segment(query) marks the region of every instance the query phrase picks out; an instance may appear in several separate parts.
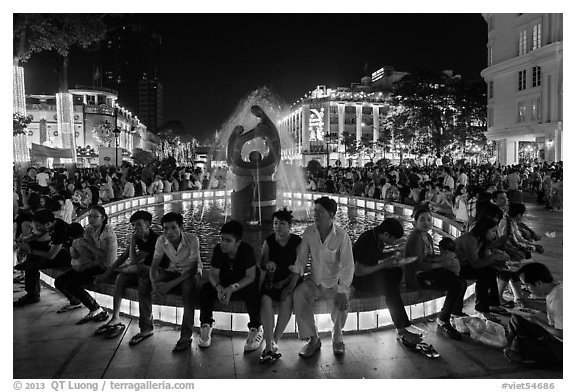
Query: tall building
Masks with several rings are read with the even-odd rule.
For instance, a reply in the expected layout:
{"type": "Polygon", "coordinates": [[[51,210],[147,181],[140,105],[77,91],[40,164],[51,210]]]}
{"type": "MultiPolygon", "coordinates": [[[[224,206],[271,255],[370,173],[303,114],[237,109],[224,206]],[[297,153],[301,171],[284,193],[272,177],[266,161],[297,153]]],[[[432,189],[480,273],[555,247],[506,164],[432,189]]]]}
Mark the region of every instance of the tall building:
{"type": "Polygon", "coordinates": [[[562,104],[563,100],[563,14],[483,14],[488,26],[488,65],[481,74],[488,86],[487,97],[488,130],[486,137],[497,142],[497,159],[502,164],[516,163],[526,158],[553,161],[562,160],[563,124],[562,104]]]}
{"type": "MultiPolygon", "coordinates": [[[[363,77],[361,83],[352,83],[350,87],[328,88],[322,85],[318,86],[303,97],[291,109],[289,114],[279,122],[278,127],[281,134],[289,134],[294,144],[282,148],[282,158],[294,164],[306,165],[312,160],[316,160],[323,165],[346,165],[346,160],[350,164],[352,159],[346,148],[346,140],[361,141],[361,140],[376,141],[380,136],[380,117],[387,113],[393,84],[408,73],[394,71],[393,67],[383,67],[369,76],[363,77]]],[[[367,156],[354,157],[355,163],[361,165],[369,160],[367,156]]],[[[384,150],[375,156],[375,160],[384,157],[384,150]]]]}
{"type": "Polygon", "coordinates": [[[150,31],[140,23],[121,23],[115,27],[108,33],[102,48],[102,66],[103,84],[118,91],[119,104],[126,107],[134,108],[136,115],[147,125],[150,130],[156,130],[163,122],[163,88],[159,78],[159,68],[161,37],[157,34],[150,31]]]}

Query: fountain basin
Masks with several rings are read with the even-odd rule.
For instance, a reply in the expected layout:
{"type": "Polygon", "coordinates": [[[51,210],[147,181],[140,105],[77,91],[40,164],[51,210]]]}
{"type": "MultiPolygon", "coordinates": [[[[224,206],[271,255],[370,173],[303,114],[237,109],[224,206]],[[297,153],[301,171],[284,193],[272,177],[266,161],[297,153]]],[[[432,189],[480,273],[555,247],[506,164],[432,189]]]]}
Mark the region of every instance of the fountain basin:
{"type": "MultiPolygon", "coordinates": [[[[190,203],[192,209],[210,203],[220,203],[226,206],[232,191],[220,190],[205,190],[203,191],[187,191],[139,197],[115,202],[104,205],[111,224],[120,226],[126,223],[133,212],[139,209],[161,208],[171,210],[179,208],[179,204],[190,203]]],[[[412,207],[396,203],[386,203],[372,199],[314,192],[292,192],[278,191],[278,199],[282,202],[289,203],[291,208],[308,207],[312,205],[314,199],[323,196],[331,197],[339,204],[339,210],[348,210],[359,216],[369,215],[376,223],[391,215],[407,222],[411,219],[412,207]]],[[[389,327],[393,324],[383,296],[377,296],[352,289],[350,297],[350,307],[348,319],[343,329],[345,332],[374,330],[389,327]]],[[[445,298],[442,292],[430,290],[402,291],[403,298],[408,316],[412,320],[432,316],[440,310],[445,298]]],[[[248,318],[243,302],[233,302],[226,306],[216,302],[214,317],[216,330],[232,332],[245,332],[248,318]]],[[[154,297],[153,316],[155,320],[181,325],[183,311],[181,297],[175,293],[154,297]]],[[[440,215],[433,214],[433,229],[437,239],[439,234],[444,236],[457,237],[461,232],[461,225],[440,215]]],[[[113,282],[98,284],[88,289],[101,306],[112,308],[113,282]]],[[[318,301],[315,308],[317,327],[320,332],[332,330],[328,304],[323,301],[318,301]]],[[[125,299],[122,303],[121,312],[129,316],[138,317],[137,291],[133,288],[126,288],[125,299]]],[[[46,284],[53,287],[54,278],[63,271],[53,270],[46,270],[41,277],[46,284]]],[[[206,245],[200,253],[204,264],[208,266],[212,248],[206,245]]],[[[295,317],[292,317],[285,333],[296,333],[295,317]]],[[[474,294],[474,284],[468,286],[465,299],[474,294]]],[[[87,225],[87,213],[77,219],[81,224],[87,225]]],[[[126,238],[119,236],[119,248],[126,245],[126,238]]],[[[261,233],[260,237],[256,239],[256,244],[261,244],[267,233],[261,233]]],[[[350,234],[353,240],[365,229],[350,234]]],[[[199,325],[199,312],[195,312],[195,325],[199,325]]],[[[300,227],[305,227],[310,222],[304,222],[300,227]]],[[[204,210],[196,212],[204,216],[204,210]]],[[[259,252],[259,248],[255,245],[255,251],[259,252]]]]}

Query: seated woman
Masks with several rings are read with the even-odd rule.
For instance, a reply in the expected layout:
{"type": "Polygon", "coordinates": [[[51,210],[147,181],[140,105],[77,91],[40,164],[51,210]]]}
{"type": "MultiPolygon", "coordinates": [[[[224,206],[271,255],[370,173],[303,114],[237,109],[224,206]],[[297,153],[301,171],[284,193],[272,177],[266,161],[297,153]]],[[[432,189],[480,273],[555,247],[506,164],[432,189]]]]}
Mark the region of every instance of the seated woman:
{"type": "Polygon", "coordinates": [[[491,248],[492,243],[497,237],[497,230],[498,220],[485,217],[478,220],[470,232],[463,234],[455,240],[456,252],[461,265],[460,276],[466,279],[472,279],[476,280],[475,291],[476,300],[475,307],[476,312],[481,313],[487,318],[495,320],[495,317],[490,314],[491,312],[504,313],[499,306],[499,297],[496,276],[496,268],[500,269],[505,268],[505,263],[508,259],[507,255],[491,248]]]}
{"type": "Polygon", "coordinates": [[[260,266],[265,275],[264,283],[261,292],[261,307],[260,312],[264,333],[265,346],[261,355],[261,362],[267,362],[281,357],[277,344],[283,334],[292,314],[293,307],[292,288],[289,284],[291,279],[291,272],[288,267],[295,264],[297,253],[297,248],[301,241],[300,236],[290,233],[293,218],[291,211],[285,209],[274,212],[273,217],[273,227],[274,233],[267,237],[262,248],[262,258],[260,266]],[[274,330],[274,318],[273,301],[281,302],[276,327],[274,330]]]}
{"type": "Polygon", "coordinates": [[[89,210],[88,219],[89,224],[84,231],[84,240],[82,244],[86,249],[90,256],[94,261],[89,267],[85,267],[82,271],[71,270],[56,278],[55,283],[55,287],[65,295],[71,302],[76,298],[85,306],[89,309],[89,313],[76,323],[80,325],[92,321],[98,322],[105,321],[108,317],[108,313],[102,309],[93,297],[86,291],[85,287],[93,282],[96,276],[105,272],[108,267],[116,260],[118,243],[116,235],[113,229],[108,223],[108,217],[103,207],[99,206],[94,206],[89,210]]]}
{"type": "Polygon", "coordinates": [[[406,285],[414,288],[416,278],[421,288],[446,291],[446,298],[437,320],[438,331],[447,337],[457,340],[461,339],[460,333],[450,325],[450,315],[462,315],[463,299],[467,286],[465,281],[451,271],[451,260],[439,255],[435,255],[432,236],[428,233],[432,228],[432,217],[427,205],[414,208],[414,231],[409,235],[406,245],[406,257],[417,256],[417,262],[406,267],[406,285]]]}

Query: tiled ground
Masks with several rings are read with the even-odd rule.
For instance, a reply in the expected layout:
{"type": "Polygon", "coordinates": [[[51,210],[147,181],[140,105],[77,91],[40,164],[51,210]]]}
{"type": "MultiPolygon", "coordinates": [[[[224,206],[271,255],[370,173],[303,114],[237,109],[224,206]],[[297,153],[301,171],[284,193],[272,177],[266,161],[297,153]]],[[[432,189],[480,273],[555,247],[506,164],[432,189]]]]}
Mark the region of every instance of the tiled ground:
{"type": "MultiPolygon", "coordinates": [[[[462,343],[448,340],[434,333],[434,323],[430,320],[416,325],[426,332],[426,341],[433,344],[442,355],[439,359],[431,360],[420,354],[409,352],[395,340],[395,331],[391,330],[349,335],[345,335],[347,353],[339,359],[333,355],[329,336],[323,337],[323,347],[318,354],[306,360],[299,358],[297,354],[303,343],[294,337],[287,337],[281,341],[282,358],[274,364],[264,365],[259,364],[259,351],[247,354],[243,354],[244,336],[214,336],[210,349],[198,349],[196,333],[191,351],[175,354],[170,351],[179,336],[178,328],[170,325],[158,325],[154,336],[135,347],[129,347],[128,341],[138,330],[137,319],[123,319],[128,327],[120,337],[108,340],[92,335],[98,324],[92,323],[78,326],[74,323],[84,315],[85,309],[57,315],[56,310],[65,304],[65,299],[59,293],[43,288],[41,303],[13,310],[13,378],[119,378],[150,379],[191,378],[195,379],[216,378],[367,378],[394,379],[445,378],[538,378],[543,379],[562,378],[562,371],[529,369],[509,362],[503,357],[500,350],[473,342],[467,335],[462,343]]],[[[556,238],[544,237],[541,242],[547,252],[534,258],[549,265],[556,277],[562,279],[562,213],[546,212],[533,204],[528,210],[527,222],[540,233],[556,231],[556,238]]],[[[22,296],[19,285],[14,285],[14,298],[22,296]]],[[[473,312],[469,304],[466,311],[473,312]]]]}

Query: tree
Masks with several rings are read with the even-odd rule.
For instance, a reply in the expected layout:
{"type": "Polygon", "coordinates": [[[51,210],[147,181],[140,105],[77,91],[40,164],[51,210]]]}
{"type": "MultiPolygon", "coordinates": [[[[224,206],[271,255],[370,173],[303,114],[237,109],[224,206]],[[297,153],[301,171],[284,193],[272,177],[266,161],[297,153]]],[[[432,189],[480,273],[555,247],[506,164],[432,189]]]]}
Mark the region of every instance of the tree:
{"type": "Polygon", "coordinates": [[[107,26],[104,19],[106,14],[14,14],[14,61],[16,65],[29,59],[33,53],[49,50],[55,51],[60,56],[59,83],[59,92],[68,92],[68,58],[71,48],[78,46],[82,48],[87,48],[105,37],[107,26]]]}
{"type": "Polygon", "coordinates": [[[132,153],[132,158],[135,164],[142,165],[146,165],[150,163],[153,163],[156,159],[152,153],[148,151],[143,150],[139,148],[135,148],[132,153]]]}
{"type": "Polygon", "coordinates": [[[396,108],[388,113],[388,122],[404,140],[413,140],[418,133],[421,139],[426,139],[427,143],[420,149],[426,150],[425,145],[432,143],[432,149],[439,157],[450,139],[454,124],[455,109],[454,90],[454,84],[458,79],[447,74],[429,70],[425,70],[404,77],[394,86],[392,104],[396,108]]]}
{"type": "Polygon", "coordinates": [[[487,129],[486,90],[486,83],[482,80],[477,80],[468,83],[462,82],[458,84],[455,90],[455,104],[459,111],[456,117],[456,124],[454,130],[454,140],[457,144],[454,149],[461,151],[462,154],[466,154],[471,148],[480,149],[485,149],[487,141],[485,133],[487,129]]]}

